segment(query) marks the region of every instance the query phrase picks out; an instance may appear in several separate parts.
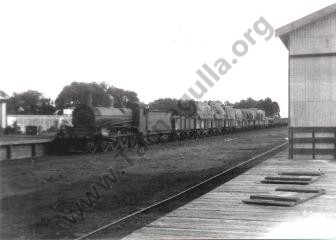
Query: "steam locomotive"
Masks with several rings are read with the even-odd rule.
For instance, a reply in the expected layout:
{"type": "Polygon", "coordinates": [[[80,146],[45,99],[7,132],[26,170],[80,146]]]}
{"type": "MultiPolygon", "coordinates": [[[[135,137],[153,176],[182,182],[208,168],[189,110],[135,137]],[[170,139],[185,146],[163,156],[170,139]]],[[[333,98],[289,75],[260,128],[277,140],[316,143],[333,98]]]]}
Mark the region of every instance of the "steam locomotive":
{"type": "Polygon", "coordinates": [[[98,151],[106,152],[125,147],[132,147],[138,144],[153,144],[177,140],[190,139],[223,134],[230,132],[266,128],[274,126],[286,125],[286,120],[274,118],[266,118],[264,110],[252,109],[236,109],[232,107],[221,105],[217,102],[213,104],[205,102],[200,102],[190,101],[186,104],[179,101],[179,108],[165,112],[151,109],[146,105],[138,103],[129,103],[127,107],[117,108],[113,107],[113,98],[111,98],[111,107],[100,107],[92,106],[91,101],[87,104],[81,104],[74,109],[72,119],[73,127],[69,127],[62,129],[57,135],[55,141],[62,152],[74,151],[84,151],[90,153],[98,151]],[[205,109],[208,110],[205,115],[205,109]]]}

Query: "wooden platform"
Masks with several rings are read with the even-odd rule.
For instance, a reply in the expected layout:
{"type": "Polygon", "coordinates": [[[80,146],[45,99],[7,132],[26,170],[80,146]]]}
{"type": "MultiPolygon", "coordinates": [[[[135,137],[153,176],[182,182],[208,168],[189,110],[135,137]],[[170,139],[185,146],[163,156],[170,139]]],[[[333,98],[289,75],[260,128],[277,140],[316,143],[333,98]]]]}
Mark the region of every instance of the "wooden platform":
{"type": "MultiPolygon", "coordinates": [[[[293,239],[336,238],[336,160],[288,160],[288,149],[223,185],[206,194],[127,236],[125,239],[225,239],[232,238],[236,239],[247,238],[271,238],[284,239],[289,238],[293,239]],[[292,207],[283,207],[243,204],[242,200],[253,194],[274,194],[274,188],[288,186],[277,184],[263,184],[259,182],[266,176],[276,175],[283,171],[321,171],[326,174],[309,185],[304,187],[326,189],[326,194],[292,207]]],[[[303,187],[296,185],[290,185],[294,187],[303,187]]]]}
{"type": "Polygon", "coordinates": [[[24,135],[20,136],[0,136],[0,161],[5,160],[15,159],[28,158],[42,156],[47,154],[48,145],[52,142],[54,136],[27,136],[24,135]]]}

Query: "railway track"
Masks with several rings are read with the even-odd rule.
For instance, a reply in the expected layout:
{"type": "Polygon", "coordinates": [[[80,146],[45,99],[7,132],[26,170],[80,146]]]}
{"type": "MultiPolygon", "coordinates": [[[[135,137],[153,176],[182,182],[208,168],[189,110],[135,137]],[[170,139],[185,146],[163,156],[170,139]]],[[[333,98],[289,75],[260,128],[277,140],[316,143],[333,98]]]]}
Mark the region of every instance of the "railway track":
{"type": "Polygon", "coordinates": [[[76,240],[95,238],[94,236],[102,233],[103,231],[116,226],[137,217],[142,214],[147,213],[160,207],[164,207],[175,200],[177,200],[182,197],[197,191],[205,193],[217,186],[220,185],[244,172],[250,168],[272,156],[282,150],[287,146],[288,142],[286,141],[278,146],[266,151],[251,158],[230,168],[219,173],[207,179],[172,196],[160,201],[153,204],[145,208],[139,210],[119,219],[112,222],[94,230],[83,235],[75,239],[76,240]]]}

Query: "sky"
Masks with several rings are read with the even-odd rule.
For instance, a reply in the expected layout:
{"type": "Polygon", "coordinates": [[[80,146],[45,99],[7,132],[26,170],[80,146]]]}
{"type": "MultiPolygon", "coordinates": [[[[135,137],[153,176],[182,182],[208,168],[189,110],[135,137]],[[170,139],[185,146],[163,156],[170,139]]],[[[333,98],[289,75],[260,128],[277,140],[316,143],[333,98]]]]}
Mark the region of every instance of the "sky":
{"type": "Polygon", "coordinates": [[[283,1],[259,0],[252,1],[244,0],[171,0],[161,1],[153,0],[87,1],[83,0],[31,1],[1,0],[0,5],[0,89],[10,95],[14,92],[20,92],[30,89],[41,91],[46,97],[55,99],[62,89],[73,81],[88,82],[105,82],[116,87],[136,91],[141,101],[147,103],[156,99],[165,97],[180,98],[191,88],[197,89],[195,82],[201,79],[196,73],[205,64],[212,67],[219,58],[225,59],[233,66],[219,81],[215,81],[212,87],[207,86],[207,91],[200,100],[215,100],[235,102],[250,97],[258,100],[270,97],[279,103],[282,117],[288,116],[288,51],[277,37],[267,40],[262,36],[254,34],[255,44],[249,43],[247,53],[238,59],[237,64],[231,64],[233,43],[244,38],[244,34],[262,17],[275,29],[280,27],[336,2],[325,0],[306,1],[301,0],[283,1]]]}

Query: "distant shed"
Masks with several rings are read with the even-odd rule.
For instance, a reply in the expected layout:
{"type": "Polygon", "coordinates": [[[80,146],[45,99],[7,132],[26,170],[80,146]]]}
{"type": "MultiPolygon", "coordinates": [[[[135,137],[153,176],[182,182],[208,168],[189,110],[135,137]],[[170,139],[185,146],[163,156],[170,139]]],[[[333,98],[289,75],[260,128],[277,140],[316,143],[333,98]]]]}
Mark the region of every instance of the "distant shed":
{"type": "Polygon", "coordinates": [[[6,99],[0,97],[0,136],[4,131],[4,130],[7,126],[7,120],[6,103],[6,99]]]}
{"type": "Polygon", "coordinates": [[[336,158],[336,4],[332,5],[287,25],[281,28],[276,31],[277,36],[280,37],[289,52],[289,133],[290,145],[289,156],[292,158],[300,155],[311,158],[323,157],[326,158],[331,157],[336,158]]]}
{"type": "Polygon", "coordinates": [[[58,129],[63,124],[70,126],[71,124],[72,117],[67,115],[7,115],[7,125],[9,126],[13,126],[15,122],[23,133],[27,133],[27,130],[26,132],[28,126],[33,126],[39,129],[39,131],[47,131],[53,129],[54,131],[58,129]]]}

